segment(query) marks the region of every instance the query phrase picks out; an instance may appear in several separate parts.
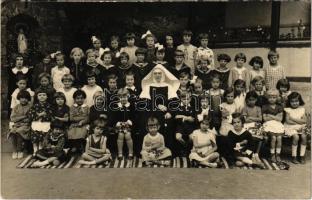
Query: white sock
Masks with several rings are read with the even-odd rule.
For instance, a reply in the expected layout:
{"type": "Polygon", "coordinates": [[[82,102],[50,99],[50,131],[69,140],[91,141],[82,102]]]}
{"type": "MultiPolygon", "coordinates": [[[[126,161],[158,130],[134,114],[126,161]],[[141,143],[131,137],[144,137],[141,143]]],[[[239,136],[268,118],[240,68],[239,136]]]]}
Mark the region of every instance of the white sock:
{"type": "Polygon", "coordinates": [[[301,157],[305,156],[306,146],[307,145],[300,145],[300,155],[301,157]]]}
{"type": "Polygon", "coordinates": [[[276,148],[276,153],[279,154],[281,153],[281,148],[276,148]]]}
{"type": "Polygon", "coordinates": [[[292,145],[292,157],[296,157],[297,155],[297,147],[299,146],[295,145],[292,145]]]}
{"type": "Polygon", "coordinates": [[[273,154],[275,153],[275,150],[274,149],[270,149],[270,153],[273,154]]]}

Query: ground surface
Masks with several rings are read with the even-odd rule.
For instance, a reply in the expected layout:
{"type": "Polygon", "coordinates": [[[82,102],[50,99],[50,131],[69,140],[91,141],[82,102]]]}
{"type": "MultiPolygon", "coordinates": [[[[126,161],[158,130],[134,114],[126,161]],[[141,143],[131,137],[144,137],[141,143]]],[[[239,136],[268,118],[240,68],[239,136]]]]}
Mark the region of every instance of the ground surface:
{"type": "MultiPolygon", "coordinates": [[[[7,120],[3,120],[1,128],[2,141],[1,166],[1,196],[6,199],[11,198],[17,199],[22,198],[35,198],[39,199],[48,198],[157,198],[232,198],[283,198],[294,199],[311,198],[311,164],[310,157],[305,165],[291,165],[290,171],[257,170],[227,169],[188,169],[152,168],[144,169],[140,168],[130,169],[86,169],[82,168],[78,169],[17,169],[16,166],[21,161],[12,160],[10,152],[11,147],[5,139],[4,135],[7,129],[7,120]]],[[[309,109],[310,101],[309,95],[310,89],[307,84],[294,84],[293,88],[298,89],[302,93],[309,109]]]]}

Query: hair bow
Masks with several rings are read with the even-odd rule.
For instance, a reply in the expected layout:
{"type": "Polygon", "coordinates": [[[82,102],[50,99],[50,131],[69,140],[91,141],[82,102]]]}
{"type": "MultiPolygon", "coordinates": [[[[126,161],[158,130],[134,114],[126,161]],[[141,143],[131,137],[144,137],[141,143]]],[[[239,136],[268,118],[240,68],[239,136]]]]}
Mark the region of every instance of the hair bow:
{"type": "Polygon", "coordinates": [[[98,40],[99,40],[96,36],[92,36],[91,39],[92,42],[94,42],[98,40]]]}
{"type": "Polygon", "coordinates": [[[156,49],[157,47],[157,50],[161,50],[164,49],[164,46],[158,43],[156,43],[155,46],[156,49]]]}
{"type": "Polygon", "coordinates": [[[53,58],[54,59],[56,55],[61,53],[61,51],[55,51],[57,52],[53,53],[50,54],[51,58],[53,58]]]}
{"type": "Polygon", "coordinates": [[[115,55],[116,58],[119,58],[120,56],[120,52],[117,52],[115,55]]]}
{"type": "Polygon", "coordinates": [[[141,39],[145,39],[148,35],[152,35],[151,31],[149,30],[148,29],[146,33],[142,35],[141,39]]]}

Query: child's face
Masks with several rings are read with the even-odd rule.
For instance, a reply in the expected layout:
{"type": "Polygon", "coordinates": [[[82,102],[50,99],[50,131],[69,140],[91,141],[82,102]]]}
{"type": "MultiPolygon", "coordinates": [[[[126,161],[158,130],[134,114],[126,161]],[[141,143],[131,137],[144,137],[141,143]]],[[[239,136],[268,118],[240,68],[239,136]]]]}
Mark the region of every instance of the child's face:
{"type": "Polygon", "coordinates": [[[269,61],[271,65],[276,65],[278,61],[278,56],[276,55],[271,56],[269,57],[269,61]]]}
{"type": "Polygon", "coordinates": [[[226,101],[228,104],[232,104],[234,101],[234,92],[230,93],[229,92],[226,96],[226,101]]]}
{"type": "Polygon", "coordinates": [[[80,53],[76,51],[76,52],[73,53],[73,59],[76,60],[81,60],[82,56],[80,53]]]}
{"type": "Polygon", "coordinates": [[[64,131],[62,129],[58,128],[53,128],[53,135],[59,135],[64,131]]]}
{"type": "Polygon", "coordinates": [[[200,64],[202,71],[206,72],[209,68],[208,67],[208,61],[206,60],[202,60],[201,59],[200,64]]]}
{"type": "Polygon", "coordinates": [[[288,90],[288,88],[284,86],[280,86],[279,91],[283,93],[287,92],[288,90]]]}
{"type": "Polygon", "coordinates": [[[100,136],[103,132],[103,127],[97,126],[95,126],[94,129],[94,133],[96,136],[100,136]]]}
{"type": "Polygon", "coordinates": [[[117,81],[114,79],[109,79],[108,84],[108,85],[110,89],[110,90],[114,90],[117,89],[117,81]]]}
{"type": "Polygon", "coordinates": [[[120,102],[123,106],[124,105],[128,103],[128,94],[122,94],[124,95],[119,95],[120,102]]]}
{"type": "Polygon", "coordinates": [[[227,67],[225,66],[229,63],[225,60],[221,60],[219,61],[220,67],[227,67]]]}
{"type": "Polygon", "coordinates": [[[246,104],[250,107],[254,107],[256,103],[257,99],[253,97],[250,97],[246,102],[246,104]]]}
{"type": "Polygon", "coordinates": [[[209,128],[209,121],[202,121],[204,122],[200,123],[200,127],[201,131],[206,132],[209,128]]]}
{"type": "Polygon", "coordinates": [[[94,86],[96,84],[96,80],[95,77],[88,77],[87,81],[89,86],[94,86]]]}
{"type": "Polygon", "coordinates": [[[180,77],[179,81],[180,79],[180,85],[183,86],[187,86],[187,85],[189,82],[190,81],[188,76],[183,76],[185,77],[180,77]]]}
{"type": "Polygon", "coordinates": [[[72,87],[73,81],[71,80],[65,79],[63,82],[65,88],[67,88],[67,89],[72,87]]]}
{"type": "Polygon", "coordinates": [[[184,60],[184,57],[182,56],[175,56],[175,60],[177,65],[182,64],[184,60]]]}
{"type": "Polygon", "coordinates": [[[50,82],[48,78],[46,77],[42,77],[40,81],[40,85],[46,87],[44,86],[48,86],[50,82]]]}
{"type": "Polygon", "coordinates": [[[19,100],[21,105],[27,105],[29,101],[28,100],[27,98],[20,98],[19,100]]]}
{"type": "Polygon", "coordinates": [[[94,49],[99,50],[101,46],[101,41],[99,40],[97,40],[93,42],[93,45],[94,49]]]}
{"type": "Polygon", "coordinates": [[[17,83],[18,88],[21,90],[25,90],[27,86],[27,84],[26,80],[19,80],[17,83]]]}
{"type": "Polygon", "coordinates": [[[50,56],[48,56],[43,59],[43,63],[46,64],[50,63],[51,59],[50,56]]]}
{"type": "Polygon", "coordinates": [[[261,66],[260,63],[254,62],[253,65],[253,69],[255,70],[259,70],[261,66]]]}
{"type": "Polygon", "coordinates": [[[38,93],[37,96],[39,102],[45,102],[47,99],[48,98],[46,93],[38,93]]]}
{"type": "Polygon", "coordinates": [[[233,118],[232,123],[235,131],[241,131],[243,126],[242,122],[240,118],[233,118]]]}
{"type": "Polygon", "coordinates": [[[184,43],[188,43],[187,44],[191,42],[191,36],[189,35],[183,35],[183,39],[184,43]]]}
{"type": "Polygon", "coordinates": [[[135,40],[134,38],[130,38],[128,39],[127,40],[127,45],[130,46],[134,46],[135,40]]]}
{"type": "Polygon", "coordinates": [[[297,109],[300,105],[300,102],[298,98],[293,98],[291,99],[290,100],[290,106],[295,109],[296,107],[297,109]]]}
{"type": "Polygon", "coordinates": [[[80,106],[84,103],[85,99],[81,94],[80,96],[76,96],[76,98],[74,100],[76,104],[80,106]]]}
{"type": "Polygon", "coordinates": [[[153,37],[152,36],[148,36],[146,39],[146,44],[148,48],[153,48],[155,44],[155,41],[153,37]]]}
{"type": "Polygon", "coordinates": [[[156,57],[157,61],[163,61],[165,56],[165,52],[161,52],[157,51],[156,53],[156,57]]]}
{"type": "Polygon", "coordinates": [[[168,36],[167,34],[166,38],[166,42],[167,46],[173,46],[173,37],[172,36],[168,36]]]}
{"type": "Polygon", "coordinates": [[[189,105],[191,101],[191,100],[190,96],[186,96],[186,97],[181,98],[181,101],[183,105],[189,105]]]}
{"type": "Polygon", "coordinates": [[[202,47],[207,47],[208,45],[208,40],[206,37],[205,39],[201,39],[200,43],[202,47]]]}
{"type": "Polygon", "coordinates": [[[203,109],[207,109],[209,105],[208,99],[206,98],[202,99],[201,100],[201,108],[203,109]]]}
{"type": "Polygon", "coordinates": [[[162,71],[159,71],[157,70],[153,72],[153,76],[156,82],[159,83],[161,82],[163,74],[162,75],[162,71]]]}
{"type": "Polygon", "coordinates": [[[245,88],[244,87],[242,84],[237,84],[239,85],[235,85],[234,88],[236,92],[240,94],[240,93],[244,91],[245,88]]]}
{"type": "Polygon", "coordinates": [[[255,90],[258,91],[262,91],[263,89],[263,82],[261,81],[257,81],[255,84],[255,90]]]}
{"type": "Polygon", "coordinates": [[[150,123],[152,124],[148,124],[148,130],[150,134],[154,136],[155,135],[156,135],[159,129],[159,125],[155,123],[150,123]]]}
{"type": "Polygon", "coordinates": [[[88,61],[91,62],[95,62],[96,61],[96,57],[97,57],[95,53],[93,52],[92,52],[88,54],[87,57],[88,61]]]}
{"type": "Polygon", "coordinates": [[[117,49],[119,45],[118,41],[116,40],[112,40],[111,42],[111,46],[113,49],[117,49]]]}
{"type": "Polygon", "coordinates": [[[198,83],[195,83],[194,86],[194,90],[196,94],[198,94],[202,93],[203,89],[202,84],[198,83]]]}
{"type": "Polygon", "coordinates": [[[23,57],[17,57],[16,60],[16,67],[22,67],[23,65],[23,57]]]}
{"type": "Polygon", "coordinates": [[[65,102],[63,98],[61,97],[57,97],[59,98],[55,98],[57,99],[55,100],[57,105],[59,106],[63,106],[65,102]]]}
{"type": "Polygon", "coordinates": [[[134,85],[134,76],[132,75],[127,75],[125,78],[126,85],[131,87],[132,86],[134,85]]]}
{"type": "Polygon", "coordinates": [[[213,89],[218,89],[220,86],[220,80],[217,78],[213,78],[211,82],[211,85],[213,89]]]}
{"type": "Polygon", "coordinates": [[[242,58],[238,58],[236,62],[237,64],[238,69],[239,68],[243,67],[243,66],[245,62],[246,61],[242,58]]]}
{"type": "Polygon", "coordinates": [[[57,56],[56,58],[56,62],[59,67],[60,67],[64,66],[64,60],[63,56],[57,56]]]}
{"type": "Polygon", "coordinates": [[[104,102],[104,96],[98,96],[96,97],[95,98],[95,104],[100,105],[102,105],[104,102]]]}
{"type": "Polygon", "coordinates": [[[112,58],[110,54],[105,54],[103,59],[105,60],[103,60],[105,65],[110,65],[112,60],[112,58]]]}
{"type": "Polygon", "coordinates": [[[123,64],[124,66],[128,64],[128,59],[125,57],[121,57],[120,61],[122,66],[123,64]]]}
{"type": "Polygon", "coordinates": [[[276,104],[277,98],[277,96],[275,95],[269,95],[268,98],[268,102],[271,104],[276,104]]]}
{"type": "Polygon", "coordinates": [[[137,54],[136,58],[137,56],[137,62],[139,63],[143,63],[145,58],[145,55],[143,54],[137,54]]]}

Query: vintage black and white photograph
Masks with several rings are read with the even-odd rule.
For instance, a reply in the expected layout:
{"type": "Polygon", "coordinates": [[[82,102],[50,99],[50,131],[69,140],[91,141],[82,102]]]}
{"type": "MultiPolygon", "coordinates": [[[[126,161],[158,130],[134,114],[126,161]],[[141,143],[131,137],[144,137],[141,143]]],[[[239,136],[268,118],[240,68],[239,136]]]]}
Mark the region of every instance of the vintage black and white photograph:
{"type": "Polygon", "coordinates": [[[6,199],[311,199],[311,1],[183,1],[143,0],[137,1],[37,0],[1,0],[1,198],[6,199]]]}

